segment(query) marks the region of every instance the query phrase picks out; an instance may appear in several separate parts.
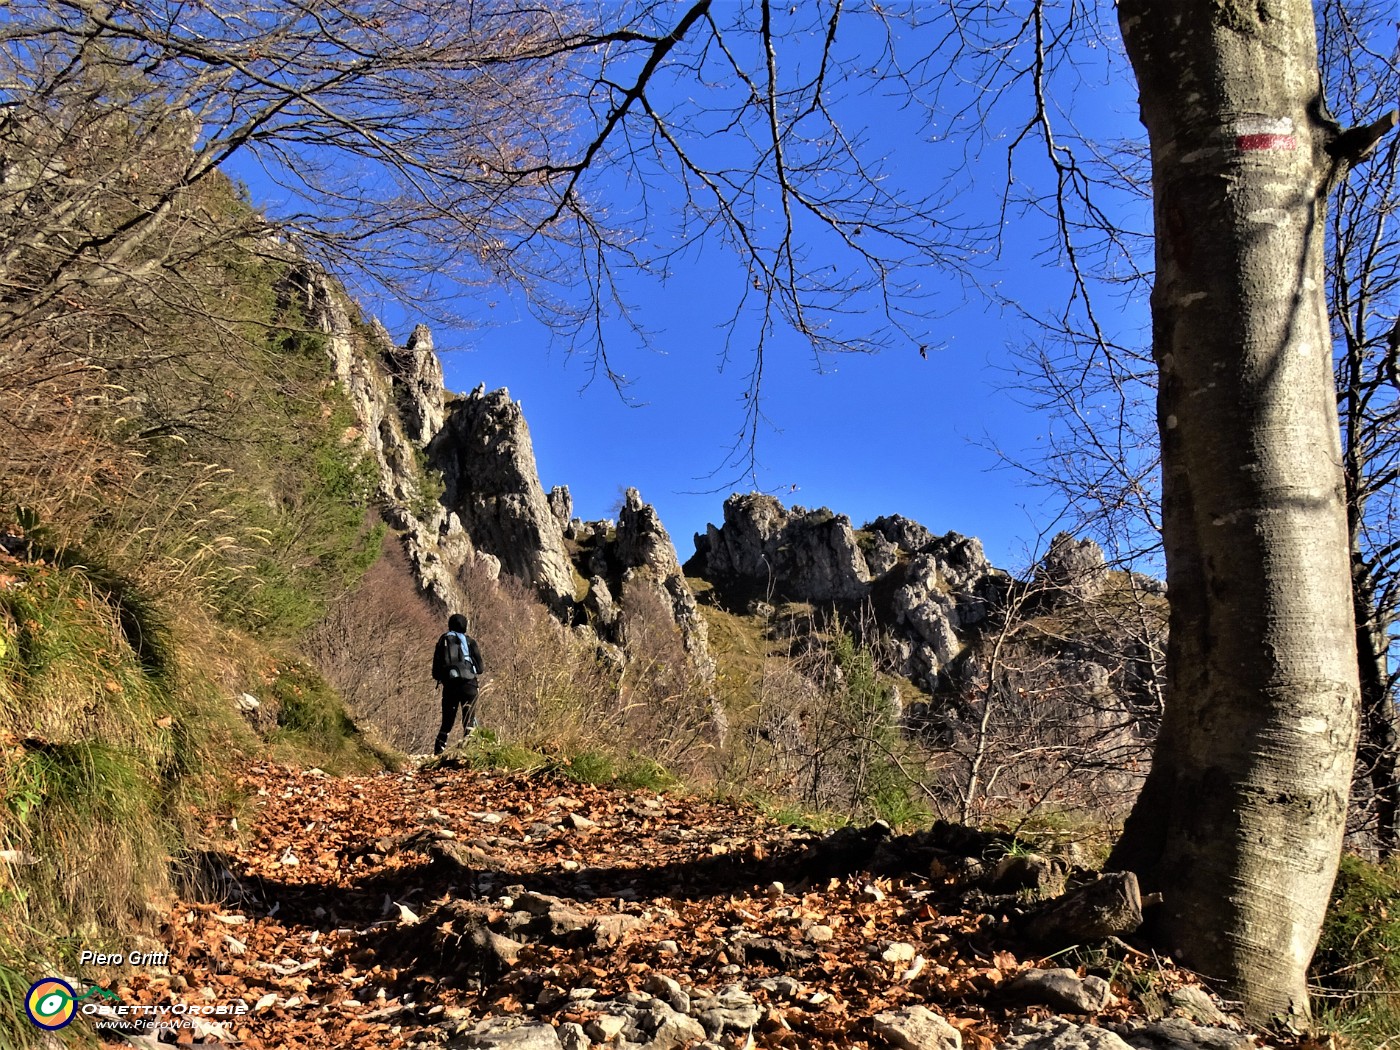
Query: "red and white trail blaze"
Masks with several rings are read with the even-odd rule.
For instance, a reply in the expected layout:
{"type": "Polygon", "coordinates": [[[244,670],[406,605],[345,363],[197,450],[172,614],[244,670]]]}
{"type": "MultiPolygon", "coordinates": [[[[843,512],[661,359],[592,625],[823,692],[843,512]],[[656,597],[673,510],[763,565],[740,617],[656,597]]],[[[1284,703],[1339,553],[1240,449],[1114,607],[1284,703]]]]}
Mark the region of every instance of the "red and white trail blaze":
{"type": "Polygon", "coordinates": [[[1279,150],[1296,150],[1297,141],[1293,133],[1295,124],[1291,118],[1251,118],[1237,122],[1232,130],[1236,149],[1242,151],[1279,150]]]}

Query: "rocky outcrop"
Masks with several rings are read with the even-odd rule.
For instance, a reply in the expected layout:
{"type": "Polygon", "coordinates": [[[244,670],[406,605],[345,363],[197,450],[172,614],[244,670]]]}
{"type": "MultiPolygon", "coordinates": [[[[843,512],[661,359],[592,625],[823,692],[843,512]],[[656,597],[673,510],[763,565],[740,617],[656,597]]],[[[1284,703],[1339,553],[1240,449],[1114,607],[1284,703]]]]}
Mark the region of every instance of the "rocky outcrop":
{"type": "Polygon", "coordinates": [[[393,526],[402,533],[422,586],[445,608],[463,605],[454,579],[463,566],[473,562],[493,577],[504,571],[534,588],[562,621],[573,622],[586,615],[602,638],[620,639],[625,621],[624,590],[631,584],[653,590],[679,626],[686,651],[705,682],[715,674],[704,623],[657,512],[630,489],[618,524],[600,523],[589,533],[591,552],[580,573],[595,580],[581,611],[575,600],[575,577],[564,535],[580,538],[568,487],[558,485],[546,495],[540,482],[529,430],[520,407],[504,389],[488,393],[482,387],[448,403],[430,331],[418,325],[404,347],[395,347],[382,325],[372,324],[370,353],[357,352],[346,306],[327,283],[321,290],[322,308],[338,376],[350,392],[367,447],[374,453],[380,468],[382,498],[393,526]],[[431,500],[424,491],[424,465],[441,477],[441,497],[431,500]],[[375,379],[376,361],[390,381],[389,398],[375,379]]]}
{"type": "Polygon", "coordinates": [[[858,601],[868,593],[871,573],[850,519],[825,509],[810,511],[796,506],[789,513],[777,499],[763,494],[731,495],[724,504],[724,525],[718,528],[711,524],[704,535],[695,535],[697,571],[711,581],[738,584],[779,592],[792,599],[817,602],[858,601]]]}
{"type": "Polygon", "coordinates": [[[866,527],[903,550],[916,553],[921,552],[933,542],[934,536],[924,525],[900,515],[878,517],[866,527]]]}
{"type": "Polygon", "coordinates": [[[581,547],[575,561],[579,572],[590,576],[590,588],[583,604],[591,625],[605,640],[624,641],[628,622],[627,596],[642,587],[657,599],[657,606],[666,610],[679,629],[684,649],[702,681],[712,685],[716,668],[709,648],[707,627],[682,570],[675,548],[654,506],[644,502],[636,488],[628,488],[617,521],[571,522],[566,534],[581,547]]]}
{"type": "Polygon", "coordinates": [[[1037,572],[1037,582],[1063,600],[1091,600],[1101,593],[1107,581],[1107,570],[1103,550],[1091,539],[1078,539],[1065,531],[1054,536],[1037,572]]]}
{"type": "Polygon", "coordinates": [[[419,324],[401,347],[378,321],[360,323],[357,309],[336,282],[309,263],[294,267],[280,289],[323,334],[334,377],[345,392],[356,420],[343,439],[360,443],[377,472],[376,511],[390,527],[407,563],[402,572],[431,608],[431,615],[467,609],[463,586],[466,571],[494,580],[503,572],[533,588],[563,624],[574,626],[579,644],[595,647],[601,661],[620,676],[629,658],[616,642],[627,640],[628,592],[655,596],[656,601],[637,601],[659,610],[675,622],[687,657],[706,685],[715,678],[704,625],[669,538],[654,509],[629,490],[620,522],[585,526],[573,519],[572,496],[565,485],[544,493],[522,409],[504,389],[488,393],[482,385],[466,397],[448,396],[430,330],[419,324]],[[576,600],[586,578],[593,577],[584,602],[576,600]],[[576,577],[570,551],[580,552],[580,575],[576,577]]]}
{"type": "Polygon", "coordinates": [[[618,518],[612,555],[624,570],[644,570],[659,580],[681,575],[681,567],[672,542],[654,507],[642,501],[639,491],[634,488],[627,488],[618,518]]]}
{"type": "Polygon", "coordinates": [[[880,517],[857,531],[847,517],[825,510],[787,509],[770,495],[732,495],[724,504],[724,524],[696,537],[697,552],[691,571],[744,600],[758,594],[820,604],[861,602],[880,635],[886,666],[931,691],[937,687],[940,673],[964,651],[970,631],[983,623],[1004,597],[1009,577],[989,564],[979,541],[951,532],[939,537],[917,522],[901,516],[880,517]]]}
{"type": "Polygon", "coordinates": [[[382,333],[385,346],[382,357],[395,390],[396,399],[406,436],[418,447],[424,447],[442,428],[445,412],[445,392],[442,368],[436,355],[430,328],[421,324],[414,328],[406,344],[402,348],[394,346],[381,325],[375,321],[376,334],[382,333]]]}
{"type": "Polygon", "coordinates": [[[895,592],[892,602],[895,626],[905,628],[908,653],[902,672],[916,680],[930,680],[961,651],[962,643],[958,630],[957,602],[938,573],[936,559],[926,555],[920,555],[909,565],[904,582],[895,592]]]}
{"type": "MultiPolygon", "coordinates": [[[[1047,557],[1019,581],[990,564],[979,540],[951,532],[939,536],[920,523],[898,515],[880,517],[855,530],[847,519],[826,510],[787,509],[770,495],[732,495],[725,503],[723,524],[696,537],[697,553],[687,570],[713,583],[715,599],[730,611],[768,619],[768,637],[786,639],[799,662],[812,652],[825,652],[832,614],[870,648],[881,671],[909,678],[929,698],[917,697],[901,709],[903,727],[942,747],[991,740],[1005,775],[1030,780],[1044,771],[1021,757],[1033,742],[1051,754],[1063,786],[1091,777],[1100,796],[1128,800],[1136,785],[1124,771],[1141,761],[1160,705],[1160,669],[1165,637],[1165,604],[1160,586],[1131,573],[1111,572],[1098,545],[1062,533],[1051,542],[1047,557]]],[[[809,660],[816,674],[827,664],[809,660]]]]}
{"type": "Polygon", "coordinates": [[[420,450],[426,433],[440,423],[444,396],[442,372],[426,328],[419,328],[407,346],[398,349],[385,329],[376,321],[370,325],[367,339],[351,317],[355,309],[341,288],[324,273],[308,265],[294,269],[286,281],[286,292],[297,297],[304,312],[323,332],[334,375],[346,394],[359,425],[346,438],[358,438],[377,466],[380,515],[399,533],[419,587],[439,609],[460,609],[464,603],[456,578],[460,566],[478,555],[460,523],[433,499],[420,463],[420,450]]]}
{"type": "Polygon", "coordinates": [[[894,627],[903,629],[903,639],[897,630],[894,639],[903,656],[901,672],[932,689],[940,672],[963,651],[969,629],[980,626],[1003,599],[1009,577],[989,564],[979,541],[953,532],[935,538],[915,522],[916,529],[901,529],[898,534],[920,543],[919,551],[909,559],[889,604],[894,627]]]}
{"type": "Polygon", "coordinates": [[[502,570],[535,588],[555,612],[565,616],[575,602],[573,574],[560,527],[541,486],[528,427],[519,404],[503,389],[488,393],[481,388],[447,405],[443,425],[427,446],[428,463],[441,472],[445,489],[441,503],[457,517],[477,548],[499,559],[502,570]]]}
{"type": "Polygon", "coordinates": [[[600,575],[595,575],[589,579],[589,589],[584,601],[584,606],[589,622],[602,638],[616,637],[620,614],[607,581],[600,575]]]}
{"type": "Polygon", "coordinates": [[[552,487],[547,497],[550,508],[561,529],[567,532],[573,518],[573,507],[572,498],[569,488],[564,485],[552,487]]]}
{"type": "Polygon", "coordinates": [[[652,588],[670,610],[681,632],[684,647],[697,671],[706,682],[713,683],[716,667],[709,650],[707,628],[693,593],[685,579],[675,548],[654,507],[643,502],[637,488],[628,488],[616,527],[615,555],[625,584],[640,584],[652,588]]]}

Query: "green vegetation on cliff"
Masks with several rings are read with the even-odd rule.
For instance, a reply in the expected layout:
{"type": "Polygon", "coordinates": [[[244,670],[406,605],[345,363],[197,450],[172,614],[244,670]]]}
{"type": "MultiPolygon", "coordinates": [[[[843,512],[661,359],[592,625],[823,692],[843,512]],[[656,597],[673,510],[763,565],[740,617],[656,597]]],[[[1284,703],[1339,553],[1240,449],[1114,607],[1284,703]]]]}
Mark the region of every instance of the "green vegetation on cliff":
{"type": "Polygon", "coordinates": [[[46,972],[88,977],[77,963],[80,950],[131,950],[171,892],[196,887],[202,855],[239,810],[237,769],[252,754],[281,755],[336,770],[393,761],[365,739],[333,689],[297,652],[303,635],[379,556],[383,529],[369,518],[377,477],[361,446],[349,402],[332,379],[326,339],[305,307],[304,264],[256,233],[257,216],[227,181],[213,178],[181,196],[169,237],[189,239],[189,253],[151,279],[119,283],[0,348],[8,380],[0,391],[0,693],[0,914],[0,1045],[23,1044],[38,1031],[25,1023],[22,996],[46,972]]]}

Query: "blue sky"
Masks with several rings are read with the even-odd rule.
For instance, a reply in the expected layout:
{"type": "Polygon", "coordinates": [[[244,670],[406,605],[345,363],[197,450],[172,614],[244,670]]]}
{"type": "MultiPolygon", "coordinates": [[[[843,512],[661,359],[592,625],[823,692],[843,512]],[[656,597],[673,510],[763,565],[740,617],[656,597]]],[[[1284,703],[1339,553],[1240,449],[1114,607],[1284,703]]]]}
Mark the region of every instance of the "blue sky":
{"type": "MultiPolygon", "coordinates": [[[[952,530],[979,537],[996,565],[1021,569],[1047,529],[1054,532],[1057,508],[991,448],[1032,461],[1051,421],[1027,411],[1014,389],[1012,349],[1031,336],[1026,322],[952,274],[920,273],[937,348],[923,358],[909,345],[874,355],[844,355],[816,362],[804,341],[781,332],[765,357],[764,411],[770,423],[758,435],[756,479],[725,463],[744,416],[749,358],[741,343],[723,368],[724,330],[744,275],[721,249],[679,266],[665,285],[642,280],[627,286],[641,322],[655,334],[654,352],[641,349],[623,333],[614,346],[614,365],[628,376],[631,406],[602,378],[589,384],[588,362],[551,345],[549,332],[510,294],[473,299],[468,311],[482,327],[436,333],[450,389],[505,386],[524,403],[544,485],[569,484],[577,513],[586,518],[610,516],[628,485],[656,505],[684,561],[693,550],[692,534],[722,520],[722,503],[729,491],[767,490],[788,504],[829,507],[859,524],[882,514],[902,513],[938,532],[952,530]]],[[[1012,208],[1006,215],[1000,259],[983,259],[979,278],[1034,312],[1063,306],[1068,277],[1055,252],[1044,251],[1053,231],[1048,223],[1012,208]]],[[[887,160],[893,180],[917,193],[930,165],[949,163],[930,140],[936,133],[877,95],[856,97],[840,114],[848,132],[887,160]]],[[[1132,80],[1105,73],[1098,54],[1057,79],[1077,127],[1106,139],[1140,135],[1132,80]]],[[[978,222],[1000,219],[1008,133],[990,125],[958,206],[978,222]]],[[[1011,128],[1026,119],[1030,99],[1019,92],[991,114],[1011,128]]],[[[1112,320],[1128,331],[1146,328],[1146,304],[1130,305],[1112,320]]],[[[1030,149],[1017,169],[1018,181],[1043,176],[1030,149]]]]}
{"type": "MultiPolygon", "coordinates": [[[[1041,421],[1020,409],[998,385],[1007,382],[1005,355],[1010,326],[993,309],[971,302],[948,318],[947,346],[923,360],[914,350],[836,357],[819,372],[805,346],[786,340],[768,360],[764,411],[772,423],[759,434],[757,486],[790,504],[830,507],[860,523],[882,514],[903,513],[939,532],[953,530],[979,536],[999,564],[1015,564],[1048,516],[1039,496],[984,446],[993,440],[1019,452],[1034,443],[1041,421]]],[[[449,388],[464,391],[483,381],[490,389],[505,386],[523,403],[544,485],[569,484],[580,517],[611,517],[624,489],[631,485],[658,508],[683,560],[693,551],[692,534],[720,521],[726,493],[756,487],[725,462],[745,413],[746,361],[720,368],[724,334],[718,325],[711,286],[697,273],[652,293],[643,311],[658,318],[657,352],[627,353],[630,406],[605,379],[588,384],[587,363],[550,346],[549,332],[509,298],[498,302],[494,326],[470,332],[436,332],[449,388]]]]}
{"type": "MultiPolygon", "coordinates": [[[[558,345],[515,290],[477,287],[464,292],[449,306],[470,320],[470,327],[433,327],[450,390],[506,387],[525,407],[543,484],[568,484],[578,516],[610,517],[629,485],[657,506],[683,561],[693,551],[692,534],[721,519],[725,494],[759,488],[791,504],[828,507],[860,523],[882,514],[904,513],[938,532],[953,530],[981,538],[994,564],[1020,570],[1041,535],[1054,531],[1057,507],[991,450],[994,445],[1017,459],[1032,460],[1051,422],[1024,409],[1013,389],[1012,350],[1032,335],[1028,324],[955,276],[931,270],[917,274],[937,347],[924,358],[909,344],[875,355],[842,355],[817,362],[806,344],[789,333],[776,332],[765,357],[763,409],[769,423],[758,432],[756,477],[745,476],[730,460],[731,447],[744,421],[753,328],[743,329],[724,368],[725,320],[746,278],[732,256],[714,244],[671,265],[668,282],[629,278],[623,291],[653,338],[648,350],[618,325],[609,330],[611,362],[629,381],[625,399],[605,378],[590,382],[589,362],[558,345]]],[[[875,94],[850,98],[840,114],[844,129],[884,159],[894,183],[918,193],[948,159],[947,144],[932,141],[947,128],[928,127],[875,94]]],[[[982,258],[979,279],[1036,314],[1064,304],[1067,276],[1055,253],[1044,251],[1053,229],[1042,217],[1010,210],[999,259],[982,258]]],[[[985,113],[981,153],[956,155],[964,176],[957,209],[975,222],[999,221],[1009,136],[1026,119],[1029,96],[1019,91],[985,113]]],[[[1132,83],[1091,54],[1088,63],[1059,75],[1062,102],[1082,130],[1109,138],[1139,135],[1132,83]]],[[[400,341],[422,317],[411,305],[367,302],[400,341]]],[[[1017,193],[1043,193],[1044,166],[1027,146],[1016,169],[1017,193]]],[[[1145,304],[1133,302],[1110,319],[1120,331],[1135,332],[1146,324],[1145,304]]],[[[265,180],[246,163],[233,166],[261,202],[278,211],[265,180]]],[[[637,188],[602,179],[592,189],[625,205],[637,188]]],[[[879,321],[869,300],[842,322],[853,332],[879,321]]],[[[649,204],[667,200],[663,176],[655,171],[649,204]]],[[[656,91],[694,91],[681,76],[656,91]]],[[[784,41],[797,66],[803,61],[800,41],[784,41]]],[[[663,223],[650,233],[659,242],[668,235],[663,223]]]]}
{"type": "MultiPolygon", "coordinates": [[[[770,424],[759,431],[756,482],[725,462],[744,418],[748,360],[740,355],[723,364],[726,278],[699,264],[664,287],[647,288],[639,302],[642,318],[655,329],[654,351],[625,346],[616,356],[630,383],[625,398],[604,379],[589,380],[588,362],[551,343],[550,332],[510,295],[491,297],[480,329],[434,331],[449,390],[505,387],[523,403],[544,485],[568,484],[580,517],[611,517],[628,485],[656,505],[683,561],[693,552],[692,534],[722,520],[722,501],[730,491],[767,490],[789,505],[826,506],[859,524],[883,514],[904,514],[940,533],[951,530],[980,537],[995,565],[1023,568],[1041,532],[1054,528],[1057,507],[993,450],[999,447],[1014,458],[1032,459],[1051,422],[1020,404],[1011,351],[1028,336],[1024,320],[949,285],[932,296],[944,319],[936,325],[942,346],[923,358],[911,347],[829,358],[818,366],[804,342],[787,336],[770,348],[765,367],[764,410],[770,424]]],[[[1033,247],[1015,239],[1002,280],[1029,306],[1064,280],[1057,267],[1029,259],[1033,247]]]]}

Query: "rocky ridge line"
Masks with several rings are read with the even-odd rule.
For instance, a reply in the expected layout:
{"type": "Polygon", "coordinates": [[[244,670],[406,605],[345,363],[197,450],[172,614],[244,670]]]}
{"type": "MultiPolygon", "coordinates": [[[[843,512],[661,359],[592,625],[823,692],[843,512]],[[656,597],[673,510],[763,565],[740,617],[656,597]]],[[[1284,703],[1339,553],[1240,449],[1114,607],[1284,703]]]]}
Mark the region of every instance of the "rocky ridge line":
{"type": "MultiPolygon", "coordinates": [[[[1001,626],[1015,603],[1022,623],[1050,613],[1051,621],[1086,624],[1039,640],[1042,675],[1069,690],[1125,710],[1149,701],[1157,657],[1164,645],[1165,622],[1156,634],[1147,616],[1128,624],[1110,602],[1094,612],[1111,585],[1149,604],[1163,598],[1161,583],[1132,572],[1112,574],[1097,543],[1062,533],[1052,539],[1044,556],[1024,581],[990,564],[978,539],[951,532],[941,535],[901,515],[881,516],[857,529],[848,517],[826,509],[788,508],[771,495],[734,494],[725,501],[722,524],[695,536],[696,553],[685,570],[712,583],[723,605],[771,620],[779,603],[807,603],[818,620],[834,609],[877,655],[881,670],[907,678],[936,700],[906,706],[905,719],[911,726],[944,726],[959,721],[958,697],[982,693],[986,685],[984,661],[971,659],[981,639],[1001,626]]],[[[768,631],[792,633],[794,626],[772,621],[768,631]]]]}

